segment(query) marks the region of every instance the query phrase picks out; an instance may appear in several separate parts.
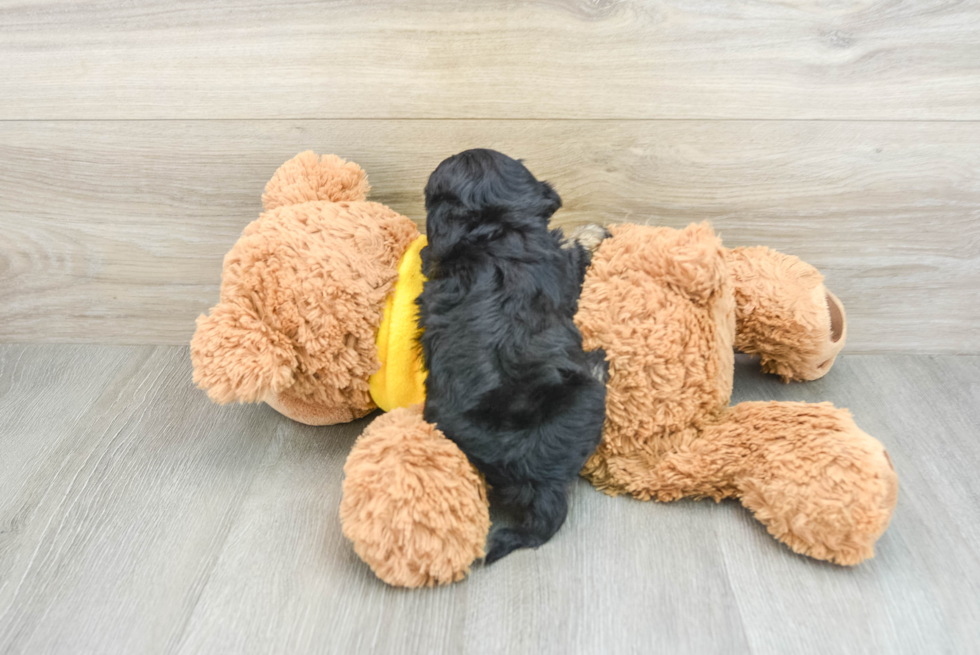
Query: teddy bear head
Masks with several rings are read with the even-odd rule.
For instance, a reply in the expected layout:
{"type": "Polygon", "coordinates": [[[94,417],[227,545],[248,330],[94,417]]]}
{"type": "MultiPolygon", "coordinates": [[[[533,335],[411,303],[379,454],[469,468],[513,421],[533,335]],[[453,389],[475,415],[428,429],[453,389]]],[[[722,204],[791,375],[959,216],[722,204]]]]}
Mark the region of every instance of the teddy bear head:
{"type": "Polygon", "coordinates": [[[218,403],[264,401],[291,418],[307,424],[322,425],[351,421],[376,408],[369,391],[369,378],[379,366],[376,338],[386,298],[396,279],[398,262],[419,233],[412,221],[381,204],[364,200],[369,190],[366,173],[357,165],[332,155],[321,157],[306,151],[286,162],[269,181],[262,198],[265,211],[247,227],[224,259],[219,304],[199,318],[191,346],[195,382],[218,403]]]}

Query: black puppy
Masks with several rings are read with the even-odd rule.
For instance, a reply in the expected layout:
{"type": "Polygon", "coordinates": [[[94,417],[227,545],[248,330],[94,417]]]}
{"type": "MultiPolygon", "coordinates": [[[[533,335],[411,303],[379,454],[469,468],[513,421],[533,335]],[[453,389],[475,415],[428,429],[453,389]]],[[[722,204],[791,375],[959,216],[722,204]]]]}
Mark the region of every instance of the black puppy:
{"type": "Polygon", "coordinates": [[[517,525],[493,530],[485,562],[490,564],[518,548],[537,547],[551,538],[567,518],[567,489],[599,442],[604,419],[606,366],[604,351],[583,352],[581,335],[572,321],[591,252],[576,243],[563,242],[561,230],[548,231],[548,220],[562,203],[548,183],[538,181],[520,162],[490,149],[467,150],[442,162],[432,174],[425,189],[428,246],[421,253],[426,282],[418,301],[424,361],[428,371],[424,417],[452,439],[485,477],[491,489],[491,504],[512,510],[520,517],[517,525]]]}

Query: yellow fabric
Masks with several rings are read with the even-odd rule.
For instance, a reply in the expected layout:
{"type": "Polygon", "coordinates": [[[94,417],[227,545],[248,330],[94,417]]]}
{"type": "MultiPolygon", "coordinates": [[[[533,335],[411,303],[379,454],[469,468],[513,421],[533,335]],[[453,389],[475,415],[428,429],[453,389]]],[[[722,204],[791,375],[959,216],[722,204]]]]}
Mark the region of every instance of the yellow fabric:
{"type": "Polygon", "coordinates": [[[422,273],[420,251],[428,243],[424,234],[413,241],[401,259],[398,268],[398,278],[392,291],[386,299],[383,317],[377,336],[377,354],[381,364],[380,369],[369,378],[370,393],[376,405],[385,411],[425,402],[425,373],[422,366],[420,346],[418,340],[420,333],[416,300],[422,291],[425,278],[422,273]]]}

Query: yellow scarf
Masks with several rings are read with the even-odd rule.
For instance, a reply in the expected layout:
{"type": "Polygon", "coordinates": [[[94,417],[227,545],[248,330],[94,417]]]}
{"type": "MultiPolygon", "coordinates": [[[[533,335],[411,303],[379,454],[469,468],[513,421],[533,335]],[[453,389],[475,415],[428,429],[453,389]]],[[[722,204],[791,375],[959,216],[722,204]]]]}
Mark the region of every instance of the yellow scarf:
{"type": "Polygon", "coordinates": [[[424,403],[426,373],[422,367],[420,345],[417,340],[421,333],[418,324],[418,312],[416,300],[422,291],[425,278],[422,273],[420,251],[428,242],[423,234],[413,241],[399,262],[398,277],[392,292],[388,295],[377,337],[377,354],[382,367],[369,378],[370,393],[376,405],[385,411],[420,403],[424,403]]]}

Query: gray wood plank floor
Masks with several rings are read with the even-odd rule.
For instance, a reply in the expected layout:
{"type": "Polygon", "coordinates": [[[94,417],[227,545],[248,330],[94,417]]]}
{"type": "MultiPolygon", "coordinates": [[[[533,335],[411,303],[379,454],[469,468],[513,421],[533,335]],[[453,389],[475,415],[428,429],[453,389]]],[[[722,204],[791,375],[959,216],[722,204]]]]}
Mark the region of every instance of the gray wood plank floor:
{"type": "Polygon", "coordinates": [[[331,429],[294,424],[264,406],[214,407],[192,385],[185,347],[113,346],[0,346],[0,653],[570,653],[964,653],[980,649],[980,489],[975,474],[980,466],[980,356],[844,356],[826,379],[804,385],[784,385],[759,373],[750,361],[738,362],[735,399],[829,400],[850,408],[861,426],[886,444],[903,483],[896,515],[873,560],[850,570],[796,556],[775,541],[737,503],[683,502],[661,505],[605,497],[582,481],[575,490],[569,521],[553,541],[537,551],[516,553],[490,568],[477,567],[469,580],[446,588],[405,592],[385,586],[357,559],[341,533],[337,516],[343,461],[365,420],[331,429]]]}

